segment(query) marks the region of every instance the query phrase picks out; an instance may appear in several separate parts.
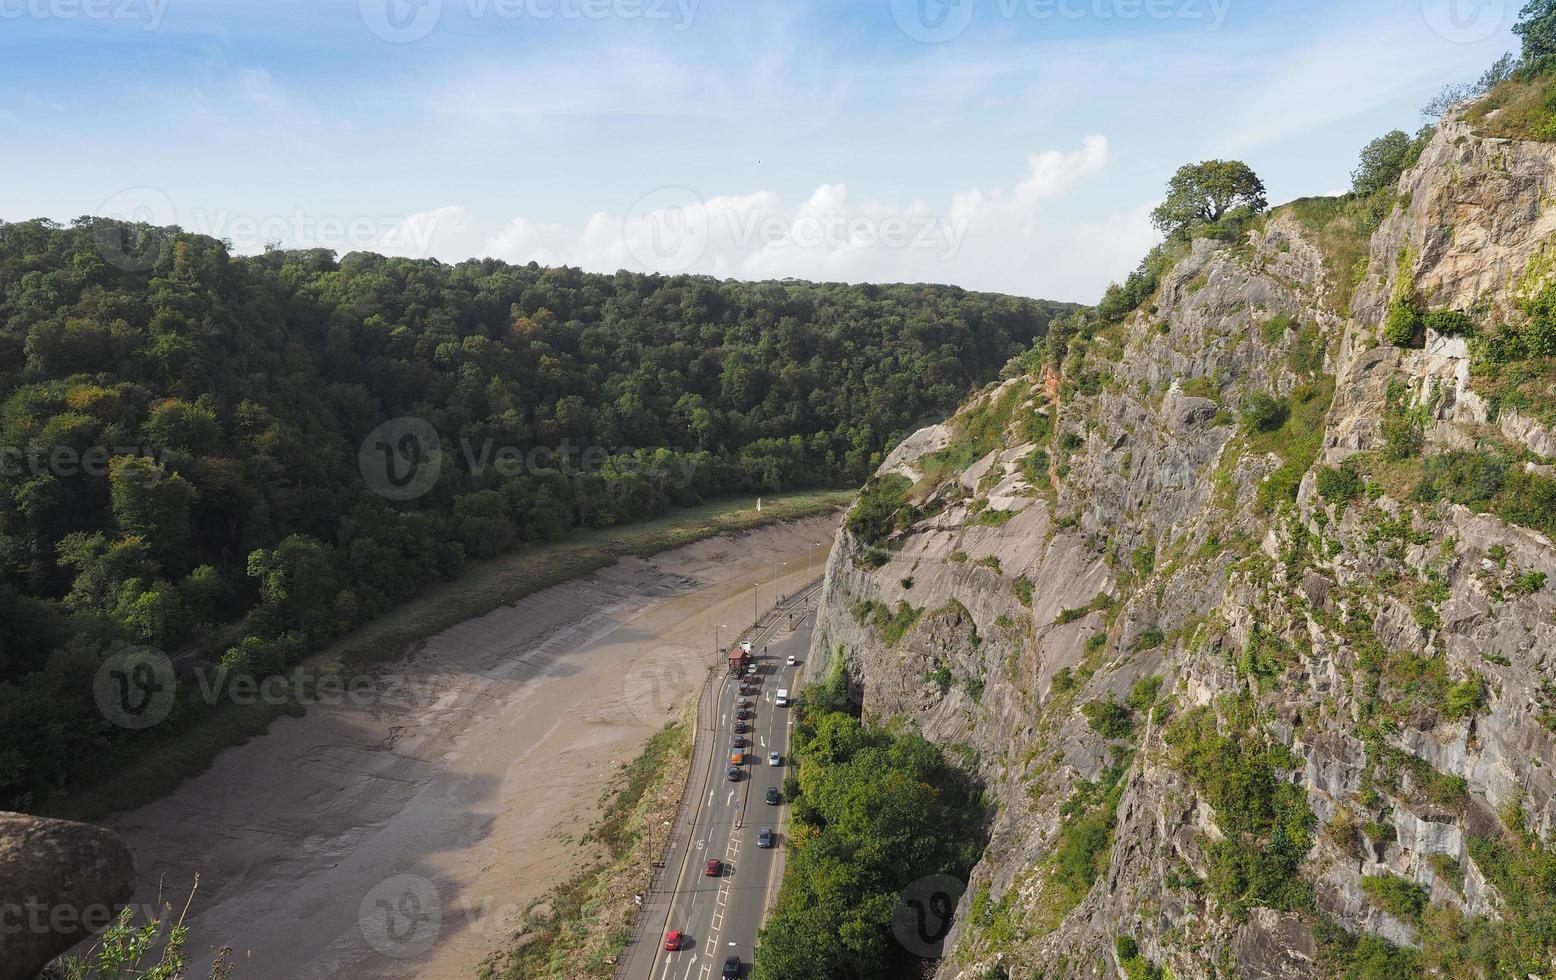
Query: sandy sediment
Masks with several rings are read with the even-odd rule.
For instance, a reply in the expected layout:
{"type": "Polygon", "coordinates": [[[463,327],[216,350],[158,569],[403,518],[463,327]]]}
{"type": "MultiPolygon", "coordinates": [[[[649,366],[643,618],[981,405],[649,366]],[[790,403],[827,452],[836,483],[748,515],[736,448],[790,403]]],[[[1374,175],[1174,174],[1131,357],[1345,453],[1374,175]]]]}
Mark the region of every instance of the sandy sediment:
{"type": "Polygon", "coordinates": [[[644,560],[628,559],[442,632],[404,662],[379,672],[370,688],[275,723],[266,735],[222,753],[211,769],[161,800],[109,821],[132,844],[141,874],[140,903],[154,900],[160,880],[176,894],[200,873],[189,947],[197,976],[217,949],[232,946],[241,978],[470,977],[483,957],[509,937],[523,908],[588,861],[578,842],[594,822],[600,797],[616,771],[695,693],[715,657],[715,627],[726,623],[725,640],[752,621],[754,584],[761,609],[819,573],[837,517],[824,517],[710,539],[644,560]]]}

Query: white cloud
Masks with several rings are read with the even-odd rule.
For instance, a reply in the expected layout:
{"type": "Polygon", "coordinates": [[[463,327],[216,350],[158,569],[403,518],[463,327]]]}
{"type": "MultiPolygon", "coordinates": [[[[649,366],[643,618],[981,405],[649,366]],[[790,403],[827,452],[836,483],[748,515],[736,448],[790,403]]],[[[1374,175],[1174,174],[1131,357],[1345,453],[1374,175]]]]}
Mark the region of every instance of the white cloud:
{"type": "Polygon", "coordinates": [[[771,190],[702,199],[687,189],[656,190],[625,216],[596,212],[578,230],[517,216],[478,245],[472,240],[468,213],[453,207],[408,219],[407,241],[425,240],[427,223],[437,225],[430,238],[433,253],[453,259],[479,253],[516,263],[567,264],[605,273],[626,269],[663,272],[692,272],[737,279],[798,278],[857,282],[928,281],[1029,295],[1094,301],[1106,283],[1127,273],[1155,240],[1147,205],[1108,215],[1093,223],[1048,223],[1042,209],[1106,169],[1110,158],[1106,137],[1086,136],[1078,149],[1031,154],[1025,174],[1010,187],[972,188],[954,194],[945,208],[938,210],[921,201],[899,204],[857,199],[844,184],[824,184],[793,206],[771,190]]]}
{"type": "Polygon", "coordinates": [[[413,214],[393,224],[376,237],[371,249],[383,254],[411,258],[424,258],[440,254],[453,254],[468,246],[472,230],[469,212],[461,206],[449,206],[432,211],[413,214]]]}
{"type": "Polygon", "coordinates": [[[1084,137],[1082,150],[1068,154],[1053,150],[1031,156],[1029,160],[1031,174],[1016,187],[1016,201],[1030,206],[1045,198],[1054,196],[1085,177],[1104,168],[1110,159],[1107,139],[1097,134],[1084,137]]]}

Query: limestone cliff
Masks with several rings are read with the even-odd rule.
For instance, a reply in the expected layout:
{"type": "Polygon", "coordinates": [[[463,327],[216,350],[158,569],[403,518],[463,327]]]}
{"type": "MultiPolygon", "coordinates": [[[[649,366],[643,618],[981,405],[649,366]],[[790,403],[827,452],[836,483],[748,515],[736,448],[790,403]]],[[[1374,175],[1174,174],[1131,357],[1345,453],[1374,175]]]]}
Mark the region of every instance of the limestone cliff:
{"type": "Polygon", "coordinates": [[[962,902],[938,977],[1177,976],[1326,977],[1366,954],[1424,969],[1477,944],[1516,945],[1538,900],[1511,893],[1553,830],[1556,750],[1556,548],[1527,520],[1458,492],[1454,466],[1491,459],[1497,480],[1546,480],[1556,445],[1528,372],[1511,382],[1472,367],[1469,341],[1424,327],[1400,347],[1383,342],[1390,317],[1459,310],[1483,332],[1526,316],[1529,296],[1551,276],[1556,238],[1556,145],[1482,138],[1454,118],[1439,130],[1370,238],[1338,202],[1299,202],[1263,217],[1235,241],[1193,241],[1140,310],[1071,343],[1063,360],[989,388],[946,423],[918,433],[892,454],[863,499],[876,518],[849,522],[831,552],[810,678],[840,657],[871,719],[906,719],[973,768],[995,803],[989,843],[962,902]]]}

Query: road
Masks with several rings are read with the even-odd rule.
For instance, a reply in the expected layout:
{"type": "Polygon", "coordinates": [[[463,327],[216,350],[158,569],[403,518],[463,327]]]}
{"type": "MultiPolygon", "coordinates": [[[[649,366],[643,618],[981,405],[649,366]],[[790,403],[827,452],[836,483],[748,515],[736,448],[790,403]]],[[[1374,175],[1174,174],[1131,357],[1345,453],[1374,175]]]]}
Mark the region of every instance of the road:
{"type": "Polygon", "coordinates": [[[712,739],[712,751],[697,753],[704,770],[694,773],[689,785],[701,787],[688,846],[678,863],[666,872],[674,887],[662,923],[657,916],[643,936],[657,948],[651,964],[642,956],[627,975],[635,980],[718,980],[727,956],[738,954],[748,977],[758,931],[776,897],[782,880],[787,804],[766,804],[765,796],[769,786],[781,791],[787,769],[791,711],[776,706],[777,690],[788,689],[793,697],[799,668],[785,665],[789,655],[804,662],[814,625],[814,610],[800,604],[793,612],[793,628],[785,609],[756,640],[759,692],[749,697],[754,713],[748,735],[750,761],[737,783],[727,779],[740,684],[728,675],[715,680],[716,709],[698,739],[712,739]],[[678,930],[687,938],[684,950],[674,952],[662,949],[667,930],[678,930]],[[758,847],[759,831],[766,826],[774,829],[774,848],[758,847]],[[723,861],[722,875],[712,878],[704,872],[708,858],[723,861]],[[770,752],[779,752],[782,764],[775,767],[767,762],[770,752]]]}

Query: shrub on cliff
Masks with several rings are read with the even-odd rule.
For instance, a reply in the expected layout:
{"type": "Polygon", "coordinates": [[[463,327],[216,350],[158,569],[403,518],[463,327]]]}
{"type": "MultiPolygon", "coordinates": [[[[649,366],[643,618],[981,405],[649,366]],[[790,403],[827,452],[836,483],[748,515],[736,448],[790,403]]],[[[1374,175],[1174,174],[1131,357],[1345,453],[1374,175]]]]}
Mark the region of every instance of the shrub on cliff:
{"type": "Polygon", "coordinates": [[[1405,171],[1419,160],[1431,131],[1424,130],[1413,138],[1402,130],[1395,130],[1373,140],[1362,150],[1357,168],[1352,175],[1352,190],[1356,195],[1369,195],[1393,189],[1405,171]]]}

